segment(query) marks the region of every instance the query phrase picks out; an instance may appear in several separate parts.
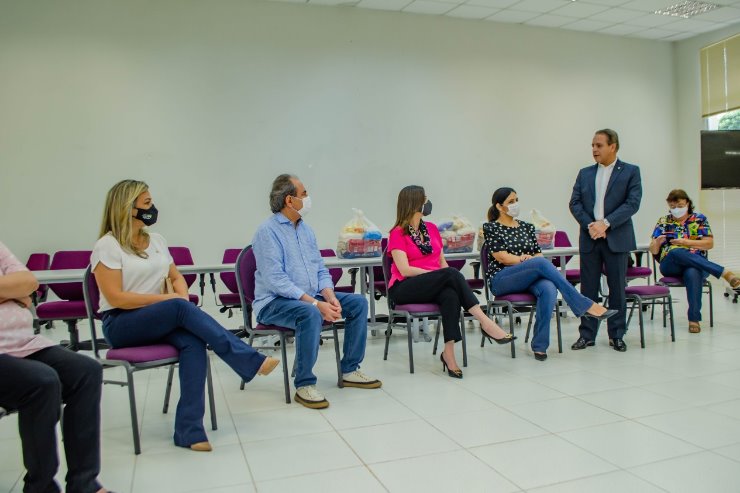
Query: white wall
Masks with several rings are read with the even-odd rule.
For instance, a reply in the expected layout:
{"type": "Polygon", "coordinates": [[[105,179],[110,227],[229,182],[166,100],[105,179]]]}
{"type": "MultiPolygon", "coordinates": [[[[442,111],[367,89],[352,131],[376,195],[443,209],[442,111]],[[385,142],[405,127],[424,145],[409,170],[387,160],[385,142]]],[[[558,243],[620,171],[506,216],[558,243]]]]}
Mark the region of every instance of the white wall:
{"type": "Polygon", "coordinates": [[[189,244],[200,262],[217,262],[224,248],[248,244],[258,223],[268,215],[267,196],[273,177],[286,170],[301,176],[316,205],[309,219],[324,246],[332,246],[352,207],[360,207],[384,230],[394,222],[397,190],[410,183],[423,184],[434,203],[435,217],[459,211],[475,221],[482,220],[495,187],[507,185],[518,189],[525,210],[537,206],[558,226],[575,236],[577,228],[566,207],[577,169],[591,162],[590,143],[594,130],[608,126],[621,132],[623,159],[642,165],[644,189],[659,188],[660,194],[647,194],[635,226],[644,239],[661,211],[666,174],[680,174],[673,54],[669,43],[495,23],[362,10],[233,0],[33,1],[4,2],[0,18],[0,161],[3,168],[0,197],[1,238],[23,259],[29,252],[90,247],[95,240],[105,191],[118,179],[132,177],[148,181],[162,216],[157,228],[173,244],[189,244]]]}

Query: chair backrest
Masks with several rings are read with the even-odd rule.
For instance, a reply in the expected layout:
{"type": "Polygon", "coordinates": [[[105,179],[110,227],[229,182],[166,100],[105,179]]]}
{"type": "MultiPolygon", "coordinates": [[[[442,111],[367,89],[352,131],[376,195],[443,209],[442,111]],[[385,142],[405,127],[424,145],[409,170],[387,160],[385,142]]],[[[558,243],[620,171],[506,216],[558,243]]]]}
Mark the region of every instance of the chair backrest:
{"type": "MultiPolygon", "coordinates": [[[[194,261],[191,252],[188,247],[178,246],[170,246],[168,248],[173,261],[176,266],[187,265],[194,265],[194,261]]],[[[194,274],[183,275],[188,287],[192,286],[198,276],[194,274]]]]}
{"type": "MultiPolygon", "coordinates": [[[[247,245],[239,254],[236,260],[234,273],[241,304],[243,308],[249,306],[253,303],[255,296],[255,275],[257,268],[255,255],[251,245],[247,245]]],[[[242,309],[245,327],[251,328],[251,310],[242,309]]]]}
{"type": "MultiPolygon", "coordinates": [[[[220,278],[228,290],[233,293],[237,293],[238,291],[236,276],[234,272],[229,271],[220,273],[220,278]]],[[[232,249],[226,249],[223,254],[222,263],[227,264],[235,263],[238,257],[243,250],[234,248],[232,249]]]]}
{"type": "MultiPolygon", "coordinates": [[[[554,247],[571,247],[572,244],[566,232],[558,230],[555,234],[554,243],[554,247]]],[[[551,258],[551,260],[554,266],[560,268],[560,257],[556,256],[551,258]]],[[[566,265],[572,257],[573,256],[566,256],[566,265]]]]}
{"type": "MultiPolygon", "coordinates": [[[[51,261],[50,270],[78,269],[83,269],[89,266],[92,252],[88,250],[80,251],[59,251],[55,253],[51,261]]],[[[82,283],[78,282],[60,283],[51,284],[50,288],[60,299],[70,301],[79,301],[83,300],[83,292],[82,283]]]]}
{"type": "MultiPolygon", "coordinates": [[[[376,280],[384,276],[383,266],[373,266],[373,275],[376,280]]],[[[385,257],[387,253],[386,253],[388,238],[384,237],[381,240],[381,249],[383,257],[385,257]]],[[[387,282],[386,284],[386,293],[387,291],[387,282]]],[[[390,278],[387,279],[390,280],[390,278]]]]}
{"type": "Polygon", "coordinates": [[[481,245],[480,258],[480,266],[482,275],[484,282],[484,291],[486,300],[490,301],[489,283],[489,279],[487,274],[490,261],[490,257],[487,246],[486,247],[485,243],[481,245]]]}
{"type": "Polygon", "coordinates": [[[460,271],[465,267],[466,261],[465,259],[450,259],[452,260],[447,260],[447,264],[451,267],[456,269],[460,271]]]}
{"type": "Polygon", "coordinates": [[[382,259],[381,272],[383,279],[386,292],[386,296],[389,309],[393,309],[393,304],[388,293],[389,284],[391,279],[391,266],[393,262],[392,257],[388,251],[384,248],[382,251],[382,259]]]}
{"type": "MultiPolygon", "coordinates": [[[[342,276],[343,272],[341,268],[330,268],[329,271],[332,279],[332,283],[333,283],[335,287],[342,276]]],[[[321,249],[320,252],[321,256],[325,258],[330,257],[336,257],[336,252],[332,249],[321,249]]]]}
{"type": "Polygon", "coordinates": [[[85,272],[82,285],[83,293],[91,334],[92,349],[96,358],[99,358],[99,349],[97,343],[97,337],[95,321],[100,319],[99,309],[100,301],[100,292],[94,275],[89,265],[85,272]]]}
{"type": "MultiPolygon", "coordinates": [[[[26,267],[31,271],[37,271],[48,270],[50,266],[50,255],[46,253],[32,253],[29,257],[26,263],[26,267]]],[[[43,284],[39,286],[36,292],[36,300],[43,300],[48,289],[47,285],[43,284]]]]}

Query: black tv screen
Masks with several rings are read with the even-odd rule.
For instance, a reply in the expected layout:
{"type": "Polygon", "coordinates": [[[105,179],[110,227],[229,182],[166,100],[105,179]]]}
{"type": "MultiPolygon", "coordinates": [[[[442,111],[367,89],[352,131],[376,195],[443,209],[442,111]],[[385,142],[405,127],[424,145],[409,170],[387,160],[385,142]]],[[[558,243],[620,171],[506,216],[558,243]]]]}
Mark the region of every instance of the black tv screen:
{"type": "Polygon", "coordinates": [[[722,131],[701,131],[701,189],[726,188],[740,188],[740,130],[726,130],[722,131]]]}

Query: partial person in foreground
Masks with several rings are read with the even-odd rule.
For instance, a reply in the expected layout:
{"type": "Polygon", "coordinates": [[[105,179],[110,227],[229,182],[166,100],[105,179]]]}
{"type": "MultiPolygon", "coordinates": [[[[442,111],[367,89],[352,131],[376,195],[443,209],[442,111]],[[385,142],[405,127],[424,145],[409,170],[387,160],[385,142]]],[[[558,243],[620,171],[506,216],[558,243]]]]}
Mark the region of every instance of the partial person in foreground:
{"type": "Polygon", "coordinates": [[[398,304],[433,303],[438,305],[441,313],[444,342],[444,349],[440,355],[443,368],[451,378],[463,378],[463,373],[456,362],[454,344],[461,340],[463,327],[460,326],[460,313],[463,308],[479,322],[482,333],[499,344],[513,343],[516,337],[506,332],[484,313],[477,298],[459,270],[448,266],[443,254],[443,243],[436,224],[422,220],[432,212],[432,203],[427,197],[423,187],[415,185],[405,186],[399,193],[397,204],[397,219],[389,235],[387,254],[393,258],[388,294],[391,301],[398,304]]]}
{"type": "Polygon", "coordinates": [[[534,225],[518,219],[520,208],[518,195],[513,188],[503,187],[496,190],[492,196],[492,204],[488,212],[488,223],[483,224],[484,240],[489,256],[488,270],[485,275],[489,280],[491,293],[497,296],[515,293],[530,292],[537,298],[535,323],[531,346],[535,359],[545,361],[549,344],[550,320],[557,301],[557,292],[561,292],[565,301],[577,317],[589,317],[599,320],[607,319],[618,312],[609,310],[580,294],[555,267],[550,260],[543,257],[536,238],[534,225]]]}
{"type": "Polygon", "coordinates": [[[276,367],[279,361],[261,354],[230,332],[189,300],[187,284],[175,266],[164,237],[147,229],[157,222],[158,213],[146,183],[134,180],[123,180],[112,187],[107,194],[99,238],[93,249],[91,267],[100,290],[100,309],[105,339],[114,349],[167,342],[179,350],[180,398],[176,410],[174,440],[175,445],[198,451],[212,451],[203,424],[205,409],[205,386],[207,371],[207,345],[245,381],[249,383],[256,374],[267,375],[276,367]],[[164,288],[169,283],[174,292],[164,288]]]}
{"type": "Polygon", "coordinates": [[[0,405],[7,410],[17,410],[24,466],[25,470],[23,493],[52,493],[62,491],[54,479],[59,466],[57,447],[56,426],[60,419],[67,466],[66,491],[70,493],[103,493],[107,491],[97,480],[101,468],[100,447],[100,407],[102,380],[102,366],[92,358],[75,353],[33,333],[30,294],[37,289],[38,283],[33,275],[10,251],[4,244],[0,243],[0,405]]]}
{"type": "MultiPolygon", "coordinates": [[[[580,226],[579,249],[580,253],[581,293],[594,302],[598,301],[601,276],[604,268],[609,292],[608,307],[618,312],[607,320],[609,342],[615,351],[623,352],[628,350],[623,338],[626,332],[626,275],[629,254],[636,246],[632,217],[639,209],[642,196],[642,189],[640,171],[638,166],[622,161],[618,158],[619,140],[618,133],[610,129],[597,130],[592,140],[592,153],[595,163],[580,170],[573,188],[569,206],[572,214],[580,226]]],[[[582,317],[579,329],[580,337],[572,346],[572,350],[581,350],[594,345],[598,330],[599,321],[592,318],[582,317]]]]}
{"type": "Polygon", "coordinates": [[[344,318],[343,356],[341,362],[343,386],[370,389],[382,387],[380,381],[367,375],[360,370],[360,364],[364,358],[367,337],[368,307],[367,301],[362,295],[335,292],[330,273],[323,262],[314,232],[304,219],[311,208],[311,199],[304,185],[295,175],[283,174],[274,179],[269,197],[270,208],[273,214],[258,227],[252,243],[256,261],[254,310],[257,321],[262,324],[285,327],[295,330],[295,401],[309,408],[320,409],[329,407],[329,402],[316,387],[317,379],[312,370],[317,360],[323,322],[336,322],[344,318]]]}
{"type": "Polygon", "coordinates": [[[651,253],[658,258],[661,273],[665,276],[673,277],[681,279],[686,288],[688,305],[688,332],[699,333],[701,329],[702,286],[710,274],[717,278],[721,278],[728,282],[734,290],[740,291],[740,279],[730,270],[708,259],[708,251],[714,247],[714,239],[708,220],[705,215],[695,211],[693,202],[683,189],[673,189],[666,198],[669,214],[660,218],[653,231],[649,248],[651,253]]]}

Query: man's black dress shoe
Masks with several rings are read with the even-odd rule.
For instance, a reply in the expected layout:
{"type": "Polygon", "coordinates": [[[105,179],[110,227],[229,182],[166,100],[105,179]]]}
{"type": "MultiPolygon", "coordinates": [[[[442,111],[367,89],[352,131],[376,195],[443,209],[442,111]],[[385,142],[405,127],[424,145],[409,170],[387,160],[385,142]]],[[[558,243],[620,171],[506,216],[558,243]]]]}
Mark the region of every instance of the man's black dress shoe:
{"type": "Polygon", "coordinates": [[[625,352],[627,349],[626,343],[621,339],[617,338],[613,339],[610,339],[610,346],[612,346],[614,350],[621,352],[625,352]]]}
{"type": "Polygon", "coordinates": [[[534,354],[534,358],[538,361],[545,361],[547,358],[547,354],[545,353],[541,353],[535,352],[534,354]]]}
{"type": "Polygon", "coordinates": [[[596,342],[592,341],[589,341],[582,337],[580,337],[571,347],[572,350],[579,350],[584,349],[587,347],[594,346],[596,342]]]}

